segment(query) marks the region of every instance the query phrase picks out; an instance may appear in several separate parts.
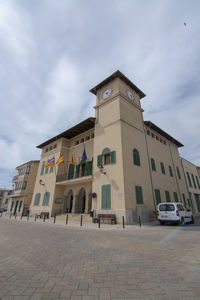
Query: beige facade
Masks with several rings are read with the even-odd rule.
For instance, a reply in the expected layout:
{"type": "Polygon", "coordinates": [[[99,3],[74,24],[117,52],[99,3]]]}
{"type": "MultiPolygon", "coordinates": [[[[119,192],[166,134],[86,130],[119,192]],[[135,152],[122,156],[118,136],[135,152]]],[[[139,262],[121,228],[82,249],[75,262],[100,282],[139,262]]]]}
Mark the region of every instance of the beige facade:
{"type": "Polygon", "coordinates": [[[0,209],[2,208],[7,209],[9,200],[9,195],[11,194],[12,190],[1,188],[0,189],[0,209]]]}
{"type": "Polygon", "coordinates": [[[179,155],[178,148],[183,146],[181,143],[151,122],[143,120],[143,111],[141,105],[141,99],[146,95],[118,70],[90,91],[96,95],[95,118],[89,118],[38,146],[42,151],[30,210],[32,214],[39,213],[45,211],[52,215],[60,213],[88,213],[92,210],[96,212],[116,213],[118,223],[125,217],[127,225],[136,221],[139,215],[144,220],[150,220],[154,218],[158,202],[175,201],[183,202],[198,214],[200,210],[196,195],[200,193],[199,185],[192,190],[188,186],[186,177],[187,171],[194,175],[195,181],[200,180],[197,167],[188,165],[179,155]],[[44,165],[49,160],[57,161],[62,153],[64,160],[63,164],[46,167],[44,165]],[[85,148],[87,159],[82,156],[85,148]],[[75,162],[71,159],[75,155],[75,162]]]}
{"type": "Polygon", "coordinates": [[[16,166],[17,174],[13,179],[13,190],[9,198],[9,203],[7,213],[11,213],[15,215],[22,215],[20,214],[26,215],[29,213],[30,205],[32,200],[33,192],[39,164],[39,161],[30,161],[26,163],[17,167],[16,166]]]}

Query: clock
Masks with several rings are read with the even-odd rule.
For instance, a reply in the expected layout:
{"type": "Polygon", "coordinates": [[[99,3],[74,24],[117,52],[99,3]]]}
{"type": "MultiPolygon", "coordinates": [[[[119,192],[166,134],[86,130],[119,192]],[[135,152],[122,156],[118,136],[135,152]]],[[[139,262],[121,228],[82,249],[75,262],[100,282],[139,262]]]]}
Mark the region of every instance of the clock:
{"type": "Polygon", "coordinates": [[[128,96],[131,101],[135,100],[134,99],[134,96],[132,92],[128,90],[127,93],[128,96]]]}
{"type": "Polygon", "coordinates": [[[105,90],[102,94],[102,98],[104,99],[108,98],[111,94],[112,92],[111,88],[109,88],[105,90]]]}

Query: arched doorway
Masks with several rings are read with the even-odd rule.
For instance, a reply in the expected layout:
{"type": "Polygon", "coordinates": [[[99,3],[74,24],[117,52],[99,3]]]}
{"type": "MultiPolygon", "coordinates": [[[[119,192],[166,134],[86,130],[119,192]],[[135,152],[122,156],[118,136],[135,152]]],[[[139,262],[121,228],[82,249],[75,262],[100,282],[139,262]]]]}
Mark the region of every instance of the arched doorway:
{"type": "Polygon", "coordinates": [[[85,188],[82,187],[79,191],[78,196],[77,207],[76,212],[79,213],[84,213],[85,209],[86,193],[85,188]]]}
{"type": "Polygon", "coordinates": [[[64,199],[64,213],[70,213],[72,212],[73,202],[73,192],[70,188],[69,192],[68,190],[67,193],[64,199]]]}

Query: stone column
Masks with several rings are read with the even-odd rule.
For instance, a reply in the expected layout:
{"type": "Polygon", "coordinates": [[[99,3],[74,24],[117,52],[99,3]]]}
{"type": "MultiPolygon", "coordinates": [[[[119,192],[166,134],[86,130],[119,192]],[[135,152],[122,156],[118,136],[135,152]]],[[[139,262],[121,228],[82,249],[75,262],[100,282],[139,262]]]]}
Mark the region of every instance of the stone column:
{"type": "Polygon", "coordinates": [[[84,213],[87,213],[85,214],[89,213],[88,209],[89,195],[89,194],[87,190],[85,197],[86,197],[85,200],[85,209],[84,213]]]}
{"type": "Polygon", "coordinates": [[[78,195],[74,194],[76,195],[73,197],[73,204],[72,209],[72,213],[76,213],[76,211],[78,200],[78,195]]]}

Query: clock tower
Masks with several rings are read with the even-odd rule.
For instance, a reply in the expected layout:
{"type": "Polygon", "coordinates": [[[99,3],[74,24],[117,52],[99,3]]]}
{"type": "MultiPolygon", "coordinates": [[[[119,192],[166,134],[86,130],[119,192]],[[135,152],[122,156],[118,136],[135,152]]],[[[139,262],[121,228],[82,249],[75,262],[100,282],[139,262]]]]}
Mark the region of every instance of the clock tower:
{"type": "Polygon", "coordinates": [[[136,168],[133,163],[133,150],[137,149],[143,157],[143,167],[149,168],[147,157],[143,118],[141,105],[140,101],[145,95],[138,87],[119,71],[117,71],[89,91],[96,95],[95,117],[96,115],[94,147],[93,178],[93,184],[92,191],[96,193],[97,197],[92,201],[92,208],[98,213],[115,213],[120,223],[123,215],[127,224],[131,224],[136,220],[138,210],[145,210],[145,203],[138,208],[136,202],[134,190],[135,185],[140,185],[141,181],[145,180],[147,187],[144,192],[144,200],[147,196],[151,185],[148,175],[143,172],[143,168],[136,168]]]}

